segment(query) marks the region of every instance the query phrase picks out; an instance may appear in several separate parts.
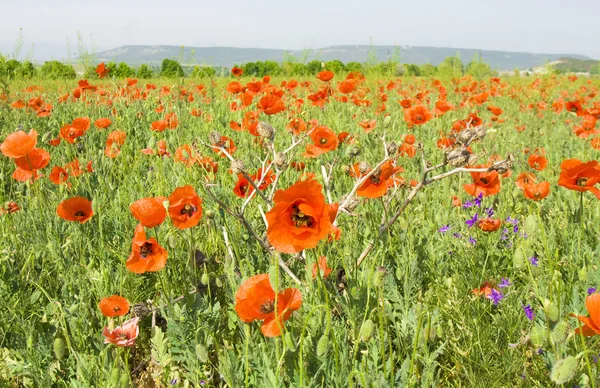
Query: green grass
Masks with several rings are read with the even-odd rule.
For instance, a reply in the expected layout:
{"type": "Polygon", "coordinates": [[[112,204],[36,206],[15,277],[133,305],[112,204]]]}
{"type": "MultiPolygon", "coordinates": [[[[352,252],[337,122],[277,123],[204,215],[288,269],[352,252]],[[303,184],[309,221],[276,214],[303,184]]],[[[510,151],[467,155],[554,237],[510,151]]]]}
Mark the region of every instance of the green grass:
{"type": "MultiPolygon", "coordinates": [[[[557,101],[564,90],[571,98],[581,86],[597,90],[598,82],[541,79],[544,94],[526,78],[506,79],[505,91],[480,106],[460,108],[415,129],[406,128],[398,90],[386,91],[391,124],[385,129],[382,116],[376,116],[379,80],[367,79],[372,107],[364,108],[332,100],[323,110],[311,106],[306,96],[314,91],[319,81],[312,79],[311,92],[299,87],[294,93],[305,101],[300,118],[317,120],[336,132],[347,131],[355,135],[362,155],[351,159],[345,145],[314,160],[301,157],[307,140],[293,151],[293,160],[303,161],[322,183],[321,166],[333,163],[331,193],[335,202],[351,190],[355,182],[342,167],[362,160],[374,165],[384,157],[381,135],[400,144],[403,134],[412,133],[424,144],[425,158],[435,164],[443,162],[443,152],[434,147],[441,131],[448,135],[453,122],[477,111],[489,128],[486,138],[472,147],[484,163],[490,155],[513,153],[517,159],[511,177],[502,180],[501,193],[484,199],[483,207],[493,206],[497,218],[518,218],[520,233],[509,232],[511,246],[500,240],[501,231],[486,233],[464,225],[475,210],[450,207],[452,194],[470,200],[461,185],[472,182],[468,174],[456,175],[423,188],[359,268],[355,262],[367,243],[376,236],[384,209],[380,200],[362,200],[353,217],[343,214],[338,218],[342,236],[338,242],[324,243],[300,256],[282,255],[302,283],[299,287],[281,271],[242,226],[214,203],[205,191],[207,173],[198,167],[188,168],[170,158],[148,157],[139,151],[165,138],[170,153],[183,144],[196,144],[200,153],[219,161],[219,169],[211,189],[228,207],[240,207],[243,201],[232,194],[235,177],[228,173],[229,162],[200,145],[213,130],[233,138],[238,148],[235,154],[253,173],[272,153],[256,145],[249,133],[230,130],[229,121],[241,121],[243,112],[231,112],[224,82],[206,83],[208,104],[198,94],[193,104],[174,97],[180,85],[173,85],[173,95],[160,97],[158,88],[145,101],[114,97],[112,106],[81,102],[57,103],[58,96],[77,87],[75,82],[40,82],[43,92],[27,93],[23,82],[10,85],[9,102],[39,96],[55,105],[51,117],[39,118],[29,111],[12,109],[0,100],[0,133],[2,140],[19,126],[39,131],[38,146],[50,151],[52,159],[44,174],[77,158],[83,164],[93,159],[95,173],[69,179],[73,187],[56,186],[45,177],[33,184],[13,181],[13,161],[0,157],[0,203],[16,201],[23,210],[0,218],[0,386],[106,387],[144,386],[198,386],[203,381],[209,386],[495,386],[551,386],[550,372],[557,359],[580,355],[572,384],[586,374],[594,385],[599,375],[592,357],[598,354],[598,339],[582,339],[570,330],[579,324],[569,313],[585,314],[586,288],[600,286],[598,228],[600,209],[597,199],[587,192],[583,197],[584,219],[578,220],[580,195],[556,185],[562,159],[597,160],[599,152],[574,135],[565,120],[580,120],[566,113],[520,109],[531,103],[557,101]],[[197,227],[180,232],[167,221],[155,231],[149,231],[170,253],[165,270],[136,276],[125,268],[136,223],[128,207],[139,198],[169,194],[185,184],[193,185],[214,217],[204,216],[197,227]],[[303,294],[303,305],[286,324],[281,338],[264,338],[257,323],[246,325],[234,313],[235,294],[243,280],[257,273],[279,273],[279,288],[297,287],[303,294]],[[102,328],[109,323],[96,307],[100,299],[116,293],[133,303],[150,303],[157,308],[154,329],[151,315],[142,320],[135,348],[118,348],[103,343],[102,328]],[[525,198],[514,182],[518,173],[529,170],[523,148],[544,147],[550,166],[536,176],[551,183],[551,195],[537,204],[525,198]],[[92,126],[78,144],[51,147],[45,142],[57,137],[61,125],[81,116],[112,118],[111,128],[101,131],[92,126]],[[77,194],[92,199],[95,216],[86,224],[69,223],[56,216],[56,205],[77,194]],[[469,292],[486,280],[511,279],[498,306],[469,292]],[[150,132],[150,123],[163,117],[154,111],[159,101],[179,115],[179,128],[161,133],[150,132]],[[108,159],[103,152],[107,134],[114,130],[124,130],[128,136],[118,158],[108,159]],[[334,271],[326,279],[312,279],[310,267],[323,254],[334,271]],[[570,323],[569,336],[564,341],[550,333],[560,321],[570,323]],[[504,108],[504,123],[492,122],[488,103],[504,108]],[[357,122],[377,117],[377,128],[366,136],[357,122]],[[195,107],[212,116],[212,123],[188,114],[195,107]],[[533,323],[525,317],[522,306],[530,304],[536,313],[533,323]],[[370,318],[374,331],[361,340],[361,328],[370,318]],[[227,230],[233,254],[230,258],[222,230],[227,230]],[[533,327],[546,331],[534,341],[530,335],[533,327]],[[444,235],[436,230],[448,223],[453,229],[444,235]],[[538,256],[540,265],[534,268],[526,258],[538,256]],[[527,125],[525,132],[515,132],[515,125],[527,125]],[[477,239],[473,247],[467,236],[477,239]]],[[[276,128],[275,148],[282,151],[293,142],[285,130],[289,118],[285,112],[262,118],[276,128]]],[[[401,89],[411,96],[429,88],[430,110],[438,97],[429,79],[402,79],[401,89]]],[[[417,158],[399,157],[403,178],[420,180],[421,161],[417,158]]],[[[246,211],[248,222],[262,236],[266,229],[259,212],[260,198],[254,198],[246,211]]],[[[281,175],[277,188],[285,189],[300,179],[301,173],[289,168],[281,175]]],[[[455,92],[451,80],[442,80],[448,91],[448,100],[457,106],[465,94],[455,92]]],[[[409,192],[411,187],[400,189],[388,209],[392,214],[409,192]]],[[[475,92],[490,89],[488,79],[475,92]]],[[[117,86],[104,81],[110,94],[117,86]]],[[[286,92],[286,106],[294,100],[286,92]]],[[[191,89],[191,79],[182,86],[191,89]]]]}

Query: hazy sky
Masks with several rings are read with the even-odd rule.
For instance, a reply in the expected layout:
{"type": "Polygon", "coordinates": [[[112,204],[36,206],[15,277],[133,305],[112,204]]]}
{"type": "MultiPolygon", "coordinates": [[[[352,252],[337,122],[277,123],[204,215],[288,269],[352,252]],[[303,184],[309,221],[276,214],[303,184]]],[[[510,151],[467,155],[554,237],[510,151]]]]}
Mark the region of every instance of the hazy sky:
{"type": "Polygon", "coordinates": [[[434,46],[553,53],[582,54],[600,59],[600,0],[424,0],[420,1],[382,0],[357,1],[353,0],[255,0],[251,1],[223,0],[146,0],[142,1],[120,0],[0,0],[1,19],[0,26],[0,52],[10,53],[22,27],[25,43],[21,56],[25,56],[34,43],[34,58],[45,59],[50,57],[61,59],[67,56],[67,41],[70,41],[72,56],[77,52],[77,32],[81,33],[88,50],[94,47],[99,51],[132,44],[161,44],[195,46],[226,46],[295,49],[316,49],[330,45],[355,44],[395,45],[434,46]]]}

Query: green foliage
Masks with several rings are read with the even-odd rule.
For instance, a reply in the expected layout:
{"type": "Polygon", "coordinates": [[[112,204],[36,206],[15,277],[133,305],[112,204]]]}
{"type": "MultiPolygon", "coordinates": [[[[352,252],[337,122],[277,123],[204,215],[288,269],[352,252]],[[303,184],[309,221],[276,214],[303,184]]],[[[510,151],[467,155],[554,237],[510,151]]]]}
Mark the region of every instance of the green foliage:
{"type": "Polygon", "coordinates": [[[191,74],[191,77],[196,78],[215,78],[216,76],[216,70],[214,67],[210,66],[194,66],[193,70],[191,74]]]}
{"type": "Polygon", "coordinates": [[[322,63],[321,61],[316,60],[312,60],[306,64],[306,71],[308,75],[316,75],[321,71],[323,70],[322,63]]]}
{"type": "Polygon", "coordinates": [[[487,77],[495,75],[491,68],[488,64],[484,62],[480,54],[475,54],[471,62],[466,65],[465,72],[470,75],[471,75],[477,79],[481,79],[487,77]]]}
{"type": "Polygon", "coordinates": [[[153,70],[150,66],[146,64],[143,64],[138,67],[136,74],[136,77],[140,79],[148,79],[153,78],[154,74],[153,70]]]}
{"type": "Polygon", "coordinates": [[[341,61],[337,60],[332,60],[325,63],[325,70],[327,70],[331,71],[335,74],[338,74],[343,72],[347,70],[345,66],[341,61]]]}
{"type": "Polygon", "coordinates": [[[162,62],[160,76],[167,78],[180,78],[184,77],[184,73],[183,69],[181,65],[178,61],[171,59],[167,59],[165,58],[162,62]]]}
{"type": "Polygon", "coordinates": [[[120,62],[116,67],[112,68],[110,68],[109,75],[119,79],[130,78],[135,76],[135,71],[124,62],[120,62]]]}
{"type": "Polygon", "coordinates": [[[60,79],[72,79],[76,78],[76,73],[74,68],[70,65],[64,64],[58,61],[48,61],[43,64],[40,70],[40,76],[44,79],[49,79],[53,80],[60,79]]]}
{"type": "Polygon", "coordinates": [[[447,77],[454,78],[459,77],[463,75],[464,67],[463,63],[458,53],[454,56],[445,58],[444,61],[437,66],[438,74],[443,77],[447,77]]]}

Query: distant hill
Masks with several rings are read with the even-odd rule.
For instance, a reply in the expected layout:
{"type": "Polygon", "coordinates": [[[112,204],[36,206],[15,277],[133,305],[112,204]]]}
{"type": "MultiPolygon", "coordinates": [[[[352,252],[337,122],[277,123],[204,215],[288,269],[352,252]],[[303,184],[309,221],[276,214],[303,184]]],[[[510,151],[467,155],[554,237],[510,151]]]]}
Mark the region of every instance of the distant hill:
{"type": "Polygon", "coordinates": [[[588,59],[566,58],[559,58],[556,62],[552,64],[552,68],[556,70],[561,73],[581,73],[600,74],[600,61],[596,60],[588,59]]]}
{"type": "Polygon", "coordinates": [[[530,68],[542,65],[549,61],[555,61],[560,58],[569,57],[580,60],[590,60],[590,58],[582,55],[559,54],[541,54],[470,49],[437,47],[348,45],[340,46],[331,46],[320,49],[302,51],[271,49],[224,47],[184,47],[160,45],[156,46],[137,46],[122,46],[114,49],[96,53],[96,60],[105,61],[125,62],[131,65],[150,64],[157,64],[165,58],[173,58],[178,59],[183,63],[191,64],[195,63],[216,66],[230,66],[249,62],[271,60],[279,62],[283,61],[286,56],[294,58],[302,62],[314,59],[324,61],[337,59],[345,63],[350,62],[365,62],[374,57],[379,61],[385,61],[399,56],[401,63],[420,64],[430,63],[436,66],[447,57],[458,53],[466,64],[477,52],[494,70],[509,70],[530,68]]]}

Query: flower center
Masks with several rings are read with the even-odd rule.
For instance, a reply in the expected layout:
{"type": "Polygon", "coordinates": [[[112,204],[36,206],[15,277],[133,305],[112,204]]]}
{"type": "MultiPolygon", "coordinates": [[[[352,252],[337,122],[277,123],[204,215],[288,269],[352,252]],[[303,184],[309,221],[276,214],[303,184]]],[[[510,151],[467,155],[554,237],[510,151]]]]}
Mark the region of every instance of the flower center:
{"type": "Polygon", "coordinates": [[[419,122],[423,121],[423,117],[420,115],[416,115],[415,118],[415,120],[419,122]]]}
{"type": "Polygon", "coordinates": [[[274,311],[275,305],[274,301],[267,301],[261,305],[259,309],[260,313],[264,315],[271,313],[274,311]]]}
{"type": "Polygon", "coordinates": [[[585,187],[589,179],[585,177],[581,177],[583,178],[579,178],[576,180],[576,184],[581,187],[585,187]]]}
{"type": "Polygon", "coordinates": [[[291,217],[292,220],[297,228],[302,227],[311,227],[314,221],[315,220],[311,217],[301,212],[297,204],[292,207],[293,213],[291,217]]]}
{"type": "Polygon", "coordinates": [[[325,138],[321,138],[319,141],[321,145],[322,144],[323,145],[327,143],[329,141],[325,138]]]}
{"type": "Polygon", "coordinates": [[[190,204],[187,204],[181,209],[180,214],[183,215],[187,215],[191,217],[197,210],[198,209],[194,206],[190,204]]]}
{"type": "Polygon", "coordinates": [[[489,183],[487,178],[483,177],[481,179],[480,177],[480,181],[484,184],[488,184],[489,183]]]}
{"type": "Polygon", "coordinates": [[[121,333],[123,334],[119,334],[118,337],[121,340],[127,340],[128,338],[127,334],[121,333]]]}
{"type": "Polygon", "coordinates": [[[118,306],[114,306],[113,309],[114,312],[117,312],[121,310],[122,309],[118,306]]]}
{"type": "Polygon", "coordinates": [[[152,254],[152,244],[147,242],[143,244],[140,250],[140,255],[142,258],[146,258],[148,256],[152,254]]]}
{"type": "Polygon", "coordinates": [[[75,216],[80,217],[86,216],[84,215],[86,214],[82,211],[80,210],[75,212],[75,216]]]}

